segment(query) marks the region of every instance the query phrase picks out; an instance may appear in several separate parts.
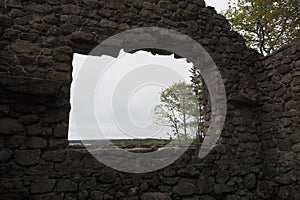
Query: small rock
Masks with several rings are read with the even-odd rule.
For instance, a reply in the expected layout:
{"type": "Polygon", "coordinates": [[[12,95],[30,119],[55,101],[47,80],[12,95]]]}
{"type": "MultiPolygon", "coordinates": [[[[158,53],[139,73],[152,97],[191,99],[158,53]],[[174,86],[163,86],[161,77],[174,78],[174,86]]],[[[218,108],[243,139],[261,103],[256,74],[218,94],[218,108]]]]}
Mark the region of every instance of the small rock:
{"type": "Polygon", "coordinates": [[[86,178],[81,181],[79,185],[79,189],[82,190],[88,189],[93,187],[96,186],[97,183],[96,178],[92,177],[90,178],[86,178]]]}
{"type": "Polygon", "coordinates": [[[266,199],[273,199],[274,195],[274,191],[273,188],[269,182],[259,182],[257,186],[257,194],[259,198],[266,199]]]}
{"type": "Polygon", "coordinates": [[[47,15],[49,16],[45,16],[43,19],[43,21],[47,23],[48,24],[55,25],[59,23],[59,21],[58,17],[57,17],[54,15],[47,15]]]}
{"type": "Polygon", "coordinates": [[[42,156],[42,160],[43,159],[47,161],[61,162],[65,160],[66,156],[66,151],[64,150],[54,150],[52,151],[45,151],[42,156]]]}
{"type": "Polygon", "coordinates": [[[41,180],[34,182],[30,185],[30,192],[34,194],[39,194],[46,193],[52,191],[55,185],[56,181],[53,179],[44,179],[46,180],[41,180]]]}
{"type": "Polygon", "coordinates": [[[149,192],[142,194],[141,199],[142,200],[171,200],[170,195],[166,193],[154,192],[149,192]]]}
{"type": "Polygon", "coordinates": [[[232,192],[234,191],[234,187],[229,185],[220,184],[216,184],[214,187],[214,191],[216,194],[220,194],[232,192]]]}
{"type": "Polygon", "coordinates": [[[81,31],[76,31],[72,33],[71,38],[72,41],[93,41],[94,37],[94,35],[93,34],[81,31]]]}
{"type": "Polygon", "coordinates": [[[244,182],[244,187],[246,187],[248,189],[253,189],[255,187],[256,183],[256,178],[255,174],[250,174],[246,176],[245,175],[244,182]]]}
{"type": "Polygon", "coordinates": [[[50,139],[49,143],[49,147],[52,149],[63,149],[67,147],[68,145],[68,140],[66,139],[61,138],[63,139],[50,139]]]}
{"type": "Polygon", "coordinates": [[[87,200],[89,196],[89,194],[87,190],[80,190],[82,191],[78,192],[77,196],[78,198],[76,199],[81,200],[87,200]]]}
{"type": "Polygon", "coordinates": [[[0,105],[0,117],[5,116],[9,113],[9,107],[5,105],[0,105]]]}
{"type": "Polygon", "coordinates": [[[11,44],[11,48],[16,52],[22,54],[38,54],[40,50],[40,48],[34,44],[28,41],[22,40],[16,40],[15,42],[11,44]]]}
{"type": "Polygon", "coordinates": [[[295,143],[292,147],[292,151],[296,153],[300,152],[300,143],[296,144],[295,143]]]}
{"type": "Polygon", "coordinates": [[[178,184],[173,188],[173,190],[174,192],[182,196],[186,196],[194,194],[196,191],[196,186],[194,184],[187,182],[183,182],[178,184]]]}
{"type": "Polygon", "coordinates": [[[80,14],[81,10],[82,9],[78,6],[70,4],[65,4],[67,5],[63,5],[62,8],[62,14],[73,14],[77,15],[75,14],[80,14]]]}
{"type": "Polygon", "coordinates": [[[22,135],[13,135],[15,136],[11,136],[6,142],[6,146],[12,149],[16,149],[22,145],[22,143],[23,145],[26,139],[26,136],[22,135]]]}
{"type": "Polygon", "coordinates": [[[47,194],[33,195],[32,198],[34,200],[65,200],[64,198],[64,194],[49,193],[47,194]]]}
{"type": "Polygon", "coordinates": [[[24,124],[27,125],[37,122],[39,119],[40,118],[36,115],[32,114],[28,115],[24,115],[19,118],[19,121],[24,124]]]}
{"type": "Polygon", "coordinates": [[[94,200],[102,200],[103,198],[104,193],[99,191],[91,191],[90,194],[91,199],[94,200]]]}
{"type": "Polygon", "coordinates": [[[128,194],[129,196],[133,196],[137,195],[138,191],[138,187],[132,187],[134,188],[130,188],[128,194]]]}
{"type": "Polygon", "coordinates": [[[199,171],[197,170],[193,167],[189,166],[189,167],[182,169],[178,170],[177,173],[179,176],[186,177],[194,177],[198,175],[199,175],[199,171]]]}
{"type": "Polygon", "coordinates": [[[13,151],[9,149],[3,148],[5,149],[1,149],[0,152],[0,163],[5,163],[5,162],[9,161],[9,160],[12,156],[13,155],[13,151]]]}
{"type": "Polygon", "coordinates": [[[278,198],[281,200],[286,200],[297,199],[299,199],[294,197],[297,195],[297,192],[296,192],[294,187],[292,186],[281,186],[279,189],[278,198]]]}
{"type": "Polygon", "coordinates": [[[0,119],[0,134],[14,134],[19,132],[23,132],[25,131],[24,127],[15,119],[5,118],[4,119],[0,119]]]}
{"type": "Polygon", "coordinates": [[[40,158],[40,154],[41,154],[40,150],[18,150],[20,151],[16,151],[14,157],[15,162],[21,165],[27,166],[28,165],[34,165],[39,163],[40,158]]]}
{"type": "Polygon", "coordinates": [[[284,174],[280,176],[276,176],[274,179],[275,181],[283,185],[287,185],[292,183],[293,182],[291,178],[288,174],[284,174]]]}
{"type": "Polygon", "coordinates": [[[300,142],[300,131],[298,132],[294,132],[296,133],[291,134],[289,138],[292,143],[296,143],[300,142]]]}
{"type": "Polygon", "coordinates": [[[26,147],[29,148],[37,149],[41,148],[45,148],[47,145],[47,140],[44,139],[39,137],[31,137],[27,139],[26,143],[26,147]]]}
{"type": "Polygon", "coordinates": [[[60,180],[59,182],[58,180],[57,187],[57,191],[60,192],[72,192],[77,191],[77,184],[74,182],[70,180],[60,180]]]}

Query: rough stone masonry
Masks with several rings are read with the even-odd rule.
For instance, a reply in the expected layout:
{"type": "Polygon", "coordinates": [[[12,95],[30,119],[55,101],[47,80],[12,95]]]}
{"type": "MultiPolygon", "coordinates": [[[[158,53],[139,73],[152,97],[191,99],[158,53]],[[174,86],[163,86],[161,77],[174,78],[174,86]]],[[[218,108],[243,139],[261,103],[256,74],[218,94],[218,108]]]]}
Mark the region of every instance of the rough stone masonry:
{"type": "MultiPolygon", "coordinates": [[[[300,199],[300,51],[300,41],[287,46],[270,56],[262,58],[256,51],[248,49],[243,38],[237,33],[231,30],[229,23],[211,7],[205,7],[204,0],[99,0],[35,0],[29,1],[11,0],[0,2],[0,199],[10,200],[29,199],[39,200],[82,199],[161,200],[165,199],[206,200],[224,199],[229,200],[265,199],[292,200],[300,199]],[[106,38],[122,31],[144,26],[156,26],[176,30],[191,37],[202,45],[210,54],[219,68],[225,84],[228,102],[228,110],[224,129],[218,143],[206,158],[199,160],[196,149],[192,148],[172,165],[158,171],[144,174],[131,174],[115,171],[101,164],[87,152],[68,149],[67,133],[70,104],[70,90],[73,53],[88,54],[90,50],[106,38]]],[[[206,110],[208,115],[210,111],[208,105],[206,110]]]]}

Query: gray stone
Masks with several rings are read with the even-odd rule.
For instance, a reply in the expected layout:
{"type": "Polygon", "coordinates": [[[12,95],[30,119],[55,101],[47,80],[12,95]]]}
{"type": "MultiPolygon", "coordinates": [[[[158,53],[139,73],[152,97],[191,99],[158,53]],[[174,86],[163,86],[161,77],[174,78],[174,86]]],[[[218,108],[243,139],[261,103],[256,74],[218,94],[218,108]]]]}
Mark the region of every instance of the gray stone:
{"type": "Polygon", "coordinates": [[[56,182],[54,179],[41,179],[43,180],[36,181],[32,183],[31,182],[30,188],[30,192],[34,194],[40,194],[47,193],[53,190],[56,182]]]}
{"type": "Polygon", "coordinates": [[[77,32],[73,32],[71,36],[71,40],[74,41],[93,41],[94,39],[94,35],[90,33],[79,31],[75,31],[77,32]]]}
{"type": "Polygon", "coordinates": [[[32,43],[28,41],[22,40],[16,40],[15,42],[11,44],[11,48],[16,52],[22,54],[38,54],[39,50],[40,50],[39,47],[32,43]]]}
{"type": "Polygon", "coordinates": [[[64,194],[48,193],[49,194],[34,195],[32,195],[32,200],[64,200],[64,194]]]}
{"type": "Polygon", "coordinates": [[[89,194],[87,190],[83,190],[79,192],[78,192],[77,196],[78,198],[76,199],[81,200],[87,200],[89,196],[89,194]]]}
{"type": "Polygon", "coordinates": [[[49,24],[55,25],[59,23],[59,20],[57,16],[53,15],[48,15],[44,17],[43,20],[45,22],[49,24]]]}
{"type": "Polygon", "coordinates": [[[296,153],[300,152],[300,143],[296,143],[298,144],[294,144],[292,147],[292,151],[296,153]]]}
{"type": "Polygon", "coordinates": [[[42,160],[43,159],[47,161],[61,162],[65,160],[66,156],[66,151],[64,150],[53,150],[51,151],[45,151],[42,156],[42,160]]]}
{"type": "Polygon", "coordinates": [[[300,76],[295,76],[294,78],[293,76],[292,85],[293,86],[295,86],[300,84],[300,76]]]}
{"type": "Polygon", "coordinates": [[[273,188],[269,182],[259,182],[257,186],[257,187],[256,191],[259,198],[265,199],[269,199],[274,197],[274,192],[273,188]]]}
{"type": "Polygon", "coordinates": [[[179,176],[186,177],[194,177],[198,175],[199,175],[199,171],[192,166],[189,166],[189,167],[182,169],[178,170],[177,173],[179,176]]]}
{"type": "Polygon", "coordinates": [[[300,142],[300,131],[297,132],[293,133],[292,133],[289,138],[292,143],[296,143],[300,142]]]}
{"type": "Polygon", "coordinates": [[[288,174],[284,174],[280,176],[276,176],[274,179],[275,181],[283,185],[287,185],[292,183],[293,182],[291,178],[288,174]]]}
{"type": "Polygon", "coordinates": [[[99,177],[97,179],[99,182],[104,183],[110,183],[114,182],[115,178],[116,180],[116,176],[115,172],[111,171],[103,171],[99,177]]]}
{"type": "Polygon", "coordinates": [[[38,122],[39,118],[37,115],[31,114],[29,115],[24,115],[19,118],[19,121],[24,124],[26,125],[31,124],[37,122],[38,122]]]}
{"type": "Polygon", "coordinates": [[[148,192],[141,195],[141,200],[171,200],[170,195],[166,193],[154,192],[148,192]]]}
{"type": "Polygon", "coordinates": [[[66,148],[68,144],[68,140],[66,139],[60,138],[62,139],[56,139],[52,138],[54,139],[50,139],[49,143],[49,147],[52,149],[61,149],[66,148]]]}
{"type": "Polygon", "coordinates": [[[45,122],[50,124],[59,122],[65,119],[67,119],[67,114],[60,110],[50,110],[48,111],[47,111],[44,117],[44,120],[45,122]]]}
{"type": "Polygon", "coordinates": [[[5,105],[0,105],[0,117],[6,116],[9,112],[9,107],[5,105]]]}
{"type": "Polygon", "coordinates": [[[41,154],[40,150],[19,150],[15,152],[14,157],[15,162],[21,165],[27,166],[28,165],[34,165],[39,163],[40,158],[40,154],[41,154]]]}
{"type": "Polygon", "coordinates": [[[253,189],[256,185],[256,178],[255,174],[248,174],[248,175],[244,177],[244,187],[248,189],[253,189]]]}
{"type": "Polygon", "coordinates": [[[216,200],[213,196],[209,195],[202,195],[204,196],[200,196],[199,199],[200,200],[216,200]]]}
{"type": "Polygon", "coordinates": [[[0,163],[4,163],[9,161],[9,160],[12,156],[13,155],[13,151],[9,149],[5,148],[2,148],[0,151],[0,163]]]}
{"type": "Polygon", "coordinates": [[[17,120],[9,118],[4,118],[0,119],[0,134],[15,134],[20,132],[24,132],[25,130],[24,128],[17,120]]]}
{"type": "Polygon", "coordinates": [[[44,139],[39,137],[31,137],[27,139],[26,143],[26,147],[30,149],[30,148],[35,149],[43,148],[47,147],[47,140],[44,139]]]}
{"type": "Polygon", "coordinates": [[[81,10],[81,8],[79,6],[70,4],[66,4],[68,5],[63,5],[62,8],[62,13],[65,14],[80,14],[81,10]]]}
{"type": "Polygon", "coordinates": [[[129,196],[133,196],[137,195],[139,188],[137,187],[133,187],[129,189],[128,194],[129,196]]]}
{"type": "Polygon", "coordinates": [[[91,191],[90,194],[91,199],[94,200],[102,200],[104,195],[104,193],[100,191],[91,191]]]}
{"type": "Polygon", "coordinates": [[[66,180],[59,180],[57,183],[57,191],[60,192],[70,192],[77,191],[78,187],[76,183],[76,182],[70,180],[64,179],[66,180]]]}
{"type": "Polygon", "coordinates": [[[34,135],[47,136],[51,136],[52,134],[52,129],[48,127],[42,127],[41,124],[35,124],[27,126],[27,134],[30,135],[34,135]]]}
{"type": "Polygon", "coordinates": [[[79,185],[79,189],[82,190],[89,189],[95,186],[96,186],[97,183],[96,178],[92,177],[90,178],[86,178],[81,181],[79,185]]]}
{"type": "Polygon", "coordinates": [[[6,142],[6,146],[10,148],[15,149],[19,148],[21,145],[25,143],[26,137],[25,135],[14,135],[10,137],[6,142]]]}
{"type": "Polygon", "coordinates": [[[182,196],[186,196],[194,194],[196,191],[196,186],[194,184],[187,182],[182,182],[178,184],[173,188],[173,190],[174,192],[182,196]]]}
{"type": "Polygon", "coordinates": [[[294,197],[296,196],[294,195],[298,193],[296,192],[294,187],[290,186],[280,186],[279,190],[278,197],[280,200],[288,200],[295,199],[294,197]]]}
{"type": "Polygon", "coordinates": [[[216,184],[214,187],[214,192],[217,194],[229,193],[234,191],[235,190],[233,186],[229,185],[220,184],[216,184]]]}

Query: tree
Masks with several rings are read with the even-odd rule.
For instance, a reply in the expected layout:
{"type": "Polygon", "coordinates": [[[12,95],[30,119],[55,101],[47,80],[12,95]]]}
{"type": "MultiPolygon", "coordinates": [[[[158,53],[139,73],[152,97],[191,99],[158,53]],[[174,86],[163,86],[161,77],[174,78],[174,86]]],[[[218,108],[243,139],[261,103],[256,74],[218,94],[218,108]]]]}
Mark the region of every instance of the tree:
{"type": "Polygon", "coordinates": [[[233,29],[239,32],[246,40],[247,45],[251,48],[257,49],[263,55],[268,55],[287,43],[291,43],[300,39],[300,23],[299,0],[229,0],[229,8],[226,12],[225,15],[233,26],[233,29]]]}
{"type": "Polygon", "coordinates": [[[197,69],[193,64],[193,66],[189,71],[191,74],[191,76],[190,76],[192,84],[191,84],[196,100],[196,109],[193,111],[195,112],[194,115],[196,120],[195,123],[196,123],[195,126],[197,126],[197,133],[196,133],[198,138],[203,138],[204,136],[204,129],[203,131],[204,123],[204,118],[203,103],[203,99],[202,95],[203,91],[203,87],[201,78],[200,69],[197,69]]]}
{"type": "Polygon", "coordinates": [[[164,90],[160,93],[161,104],[155,106],[154,113],[156,117],[156,122],[171,128],[172,133],[168,133],[172,136],[177,136],[178,139],[185,138],[185,139],[194,138],[196,133],[198,133],[199,123],[201,119],[198,103],[192,86],[184,82],[178,82],[173,84],[169,87],[164,90]]]}

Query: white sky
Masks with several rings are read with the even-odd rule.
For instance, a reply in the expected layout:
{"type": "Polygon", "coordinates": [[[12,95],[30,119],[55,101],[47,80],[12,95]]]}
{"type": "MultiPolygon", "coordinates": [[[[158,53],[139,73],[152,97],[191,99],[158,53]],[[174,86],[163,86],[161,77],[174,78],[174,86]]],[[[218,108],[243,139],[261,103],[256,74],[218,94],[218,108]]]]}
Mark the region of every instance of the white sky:
{"type": "MultiPolygon", "coordinates": [[[[72,140],[77,139],[109,139],[132,138],[168,138],[167,133],[170,129],[154,124],[152,112],[154,106],[160,103],[159,96],[159,92],[174,82],[180,81],[190,81],[188,70],[193,66],[184,59],[174,59],[173,56],[154,56],[147,52],[138,52],[134,54],[129,54],[122,52],[118,58],[114,58],[106,56],[89,58],[89,64],[92,63],[91,66],[84,65],[87,57],[79,54],[74,54],[73,63],[73,82],[71,88],[71,107],[73,99],[72,95],[74,91],[74,84],[82,84],[75,81],[82,66],[90,68],[97,67],[101,67],[105,69],[103,75],[99,80],[97,90],[96,88],[94,99],[96,103],[94,106],[96,119],[99,125],[92,124],[88,120],[79,122],[81,127],[85,127],[85,131],[79,135],[75,124],[73,109],[70,114],[69,134],[68,138],[72,140]],[[99,126],[105,137],[99,137],[99,126]],[[112,62],[108,68],[102,64],[112,62]]],[[[228,0],[206,0],[207,6],[215,7],[218,12],[228,9],[228,0]]],[[[84,115],[86,113],[76,113],[84,115]]]]}

